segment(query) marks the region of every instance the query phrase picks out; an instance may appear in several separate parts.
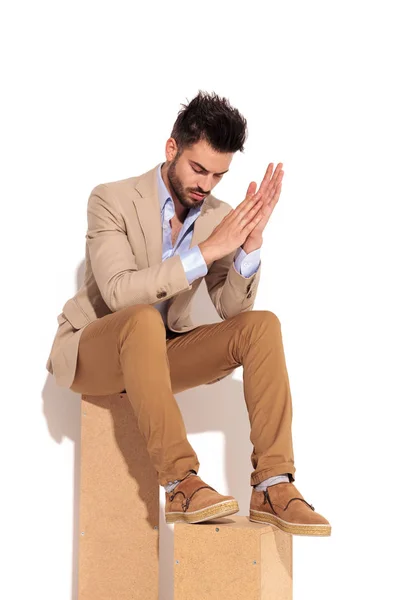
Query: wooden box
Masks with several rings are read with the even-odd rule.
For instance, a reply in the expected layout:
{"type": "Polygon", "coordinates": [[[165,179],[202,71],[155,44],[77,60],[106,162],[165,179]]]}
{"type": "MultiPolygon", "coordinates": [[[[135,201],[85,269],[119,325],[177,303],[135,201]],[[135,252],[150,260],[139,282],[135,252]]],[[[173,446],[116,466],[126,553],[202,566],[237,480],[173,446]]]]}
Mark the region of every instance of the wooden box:
{"type": "Polygon", "coordinates": [[[206,523],[190,524],[178,523],[174,525],[174,600],[274,600],[292,600],[292,535],[285,533],[273,526],[254,523],[244,516],[233,516],[221,519],[215,519],[206,523]]]}
{"type": "Polygon", "coordinates": [[[126,393],[106,396],[82,396],[81,449],[79,576],[79,600],[158,600],[159,486],[155,471],[150,461],[143,437],[138,429],[136,418],[126,393]]]}

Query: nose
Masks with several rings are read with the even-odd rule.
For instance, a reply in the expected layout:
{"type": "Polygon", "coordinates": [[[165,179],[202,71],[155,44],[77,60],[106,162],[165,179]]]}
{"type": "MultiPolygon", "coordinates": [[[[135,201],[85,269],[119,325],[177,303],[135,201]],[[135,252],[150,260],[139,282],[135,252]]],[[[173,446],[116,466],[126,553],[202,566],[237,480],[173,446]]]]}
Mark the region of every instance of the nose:
{"type": "Polygon", "coordinates": [[[197,189],[202,191],[200,192],[208,194],[210,189],[211,191],[213,181],[212,180],[212,174],[207,175],[209,176],[203,176],[197,184],[197,189]]]}

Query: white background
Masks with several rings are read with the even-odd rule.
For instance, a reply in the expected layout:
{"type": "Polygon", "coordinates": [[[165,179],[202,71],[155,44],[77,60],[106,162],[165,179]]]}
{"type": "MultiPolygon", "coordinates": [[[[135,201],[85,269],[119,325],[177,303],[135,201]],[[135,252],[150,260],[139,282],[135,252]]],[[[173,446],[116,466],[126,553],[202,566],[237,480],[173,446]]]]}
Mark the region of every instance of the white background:
{"type": "MultiPolygon", "coordinates": [[[[284,162],[285,177],[281,197],[266,230],[262,252],[263,272],[255,308],[275,311],[281,322],[293,400],[293,428],[297,488],[332,524],[331,538],[294,537],[294,599],[303,600],[397,598],[398,486],[399,318],[399,158],[398,23],[395,17],[396,2],[208,2],[4,2],[0,15],[1,73],[1,227],[2,401],[1,450],[3,573],[0,582],[0,597],[7,599],[76,600],[80,397],[66,391],[69,402],[61,404],[45,365],[62,306],[75,291],[84,253],[87,197],[96,184],[141,174],[164,160],[164,147],[179,108],[201,89],[224,95],[248,118],[249,136],[244,153],[235,155],[230,173],[215,190],[215,195],[235,206],[242,200],[250,180],[260,181],[268,162],[284,162]]],[[[223,492],[238,497],[243,515],[248,514],[250,449],[240,369],[231,379],[178,395],[191,440],[201,460],[200,476],[223,492]],[[220,404],[216,421],[206,408],[220,404]]],[[[167,526],[161,525],[161,600],[171,600],[171,545],[167,526]]]]}

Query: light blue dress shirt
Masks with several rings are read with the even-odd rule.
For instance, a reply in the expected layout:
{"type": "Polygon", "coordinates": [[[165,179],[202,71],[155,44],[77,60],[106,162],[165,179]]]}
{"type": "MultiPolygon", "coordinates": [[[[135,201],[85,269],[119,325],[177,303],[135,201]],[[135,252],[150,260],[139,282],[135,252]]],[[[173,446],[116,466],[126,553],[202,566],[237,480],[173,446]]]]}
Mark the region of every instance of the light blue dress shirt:
{"type": "MultiPolygon", "coordinates": [[[[175,246],[172,245],[171,229],[170,220],[175,214],[175,209],[173,201],[163,180],[161,174],[161,167],[163,163],[160,163],[157,171],[158,183],[158,194],[160,205],[160,212],[162,232],[162,261],[176,254],[180,255],[187,279],[190,284],[199,277],[204,277],[208,271],[207,265],[198,245],[190,249],[190,244],[192,239],[195,219],[199,216],[203,202],[200,205],[190,208],[177,238],[175,246]]],[[[245,277],[249,277],[257,271],[260,263],[260,249],[255,250],[247,254],[242,248],[238,248],[234,261],[234,266],[238,273],[245,277]]],[[[153,305],[161,313],[165,326],[167,322],[166,317],[169,299],[153,305]]]]}

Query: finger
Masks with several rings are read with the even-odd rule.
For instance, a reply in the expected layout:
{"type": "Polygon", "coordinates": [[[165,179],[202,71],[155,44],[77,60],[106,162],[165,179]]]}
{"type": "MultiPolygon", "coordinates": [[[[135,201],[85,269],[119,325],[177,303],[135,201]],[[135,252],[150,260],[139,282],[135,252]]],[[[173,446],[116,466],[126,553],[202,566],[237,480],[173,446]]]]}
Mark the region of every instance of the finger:
{"type": "Polygon", "coordinates": [[[275,179],[271,179],[269,186],[267,190],[264,195],[264,198],[267,204],[269,204],[274,196],[277,185],[281,185],[284,173],[284,171],[280,169],[275,179]]]}
{"type": "Polygon", "coordinates": [[[278,201],[280,196],[281,190],[281,184],[279,184],[275,190],[274,194],[272,198],[268,203],[267,206],[271,207],[273,209],[278,201]]]}
{"type": "Polygon", "coordinates": [[[273,169],[273,163],[269,163],[265,174],[258,191],[262,194],[264,193],[268,184],[270,180],[273,169]]]}
{"type": "Polygon", "coordinates": [[[253,219],[254,215],[256,215],[259,211],[263,209],[264,203],[262,199],[260,199],[251,209],[247,211],[242,213],[240,218],[238,221],[238,227],[239,227],[243,228],[247,223],[253,219]]]}
{"type": "Polygon", "coordinates": [[[278,163],[274,172],[270,180],[268,181],[264,190],[264,194],[269,194],[271,190],[276,184],[277,179],[282,170],[283,163],[278,163]]]}
{"type": "Polygon", "coordinates": [[[247,190],[246,197],[247,198],[255,193],[256,191],[257,186],[256,182],[252,181],[249,185],[247,190]]]}
{"type": "Polygon", "coordinates": [[[257,186],[256,182],[252,181],[249,185],[247,190],[245,199],[233,210],[233,217],[237,216],[238,213],[245,207],[247,203],[251,204],[257,201],[260,196],[258,193],[255,198],[255,191],[257,186]]]}
{"type": "Polygon", "coordinates": [[[281,183],[284,175],[284,171],[282,170],[280,170],[275,180],[274,185],[275,189],[278,185],[282,184],[281,183]]]}
{"type": "Polygon", "coordinates": [[[252,210],[254,206],[262,207],[264,202],[258,193],[248,198],[235,209],[235,214],[233,218],[235,219],[237,223],[240,223],[247,213],[252,210]]]}
{"type": "Polygon", "coordinates": [[[239,204],[237,208],[241,207],[242,206],[247,202],[249,198],[255,194],[257,186],[256,182],[252,181],[249,185],[247,189],[246,195],[244,200],[239,204]]]}
{"type": "Polygon", "coordinates": [[[278,164],[274,172],[270,181],[271,186],[275,186],[277,179],[282,171],[283,163],[278,163],[278,164]]]}
{"type": "Polygon", "coordinates": [[[261,221],[263,217],[262,215],[257,215],[242,229],[242,234],[248,235],[261,221]]]}

